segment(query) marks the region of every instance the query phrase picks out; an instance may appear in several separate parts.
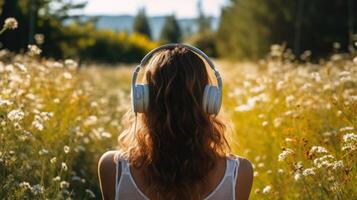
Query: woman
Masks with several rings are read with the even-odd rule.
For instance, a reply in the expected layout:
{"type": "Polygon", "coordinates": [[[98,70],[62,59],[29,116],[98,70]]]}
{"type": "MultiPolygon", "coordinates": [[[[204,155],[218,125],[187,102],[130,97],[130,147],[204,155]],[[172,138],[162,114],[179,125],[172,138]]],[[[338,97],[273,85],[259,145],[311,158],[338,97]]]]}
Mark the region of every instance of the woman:
{"type": "MultiPolygon", "coordinates": [[[[212,63],[204,53],[188,45],[166,45],[150,53],[143,60],[151,60],[146,66],[144,81],[147,85],[136,86],[135,82],[140,66],[135,70],[133,80],[132,97],[134,112],[143,112],[136,116],[138,121],[128,120],[130,127],[123,132],[119,139],[120,151],[109,151],[101,157],[98,167],[101,190],[105,200],[117,199],[190,200],[224,200],[233,199],[244,200],[249,198],[253,177],[252,166],[248,160],[229,154],[229,146],[224,135],[225,125],[214,114],[218,113],[220,105],[220,94],[212,93],[209,88],[218,88],[209,84],[210,80],[203,57],[207,61],[214,71],[220,84],[220,78],[212,63]],[[214,102],[212,107],[205,105],[212,101],[211,94],[219,97],[214,102]],[[138,89],[142,90],[141,94],[137,94],[138,89]],[[136,98],[143,102],[138,103],[136,98]]],[[[215,89],[217,93],[222,91],[215,89]]]]}

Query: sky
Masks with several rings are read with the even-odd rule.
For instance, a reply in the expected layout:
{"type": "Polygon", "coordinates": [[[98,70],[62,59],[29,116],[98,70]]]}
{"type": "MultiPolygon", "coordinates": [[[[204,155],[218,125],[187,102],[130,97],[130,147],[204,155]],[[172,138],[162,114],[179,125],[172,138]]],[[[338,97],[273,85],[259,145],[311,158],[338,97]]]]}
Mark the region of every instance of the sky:
{"type": "MultiPolygon", "coordinates": [[[[103,14],[106,15],[135,15],[140,7],[146,7],[146,12],[148,16],[159,16],[171,14],[175,14],[179,18],[188,18],[197,17],[197,4],[198,0],[87,0],[88,3],[86,8],[81,12],[82,14],[93,15],[103,14]]],[[[202,7],[206,15],[218,17],[220,16],[221,7],[226,4],[228,0],[202,0],[202,7]]],[[[74,0],[74,2],[82,2],[86,0],[74,0]]]]}

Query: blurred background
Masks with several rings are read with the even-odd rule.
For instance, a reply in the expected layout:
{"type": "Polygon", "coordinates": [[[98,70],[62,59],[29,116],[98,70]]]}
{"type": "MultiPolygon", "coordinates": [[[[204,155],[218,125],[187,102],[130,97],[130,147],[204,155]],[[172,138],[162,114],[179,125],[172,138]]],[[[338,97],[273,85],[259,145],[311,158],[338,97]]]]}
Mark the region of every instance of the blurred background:
{"type": "Polygon", "coordinates": [[[269,52],[271,44],[279,44],[288,49],[298,58],[303,54],[310,56],[315,59],[324,57],[337,52],[354,52],[357,45],[357,2],[353,0],[317,0],[313,1],[301,0],[292,1],[282,0],[188,0],[181,1],[177,0],[166,1],[162,0],[19,0],[1,0],[1,13],[0,22],[12,16],[18,20],[19,28],[13,31],[6,32],[0,36],[1,46],[12,51],[20,52],[26,48],[28,44],[36,44],[43,49],[43,56],[59,59],[71,58],[81,61],[88,61],[114,63],[122,62],[126,63],[137,62],[149,50],[162,43],[175,42],[183,42],[195,45],[202,49],[213,57],[223,57],[238,60],[255,60],[263,57],[269,52]]]}
{"type": "Polygon", "coordinates": [[[130,109],[130,85],[133,66],[142,59],[147,52],[164,43],[179,42],[189,43],[201,49],[213,58],[223,78],[223,104],[220,114],[227,126],[226,135],[233,153],[249,159],[254,166],[254,183],[250,199],[337,199],[357,199],[357,0],[94,0],[0,0],[0,125],[0,199],[101,199],[97,170],[98,160],[104,152],[118,148],[118,137],[130,122],[124,116],[130,109]]]}
{"type": "Polygon", "coordinates": [[[223,78],[223,104],[220,114],[227,126],[226,135],[233,153],[249,159],[254,166],[254,182],[250,199],[357,199],[357,0],[93,0],[0,0],[0,115],[0,199],[101,199],[97,170],[98,160],[104,152],[118,148],[118,137],[127,127],[128,119],[122,116],[130,109],[130,83],[133,67],[147,52],[164,43],[175,42],[189,43],[201,49],[213,58],[223,78]]]}

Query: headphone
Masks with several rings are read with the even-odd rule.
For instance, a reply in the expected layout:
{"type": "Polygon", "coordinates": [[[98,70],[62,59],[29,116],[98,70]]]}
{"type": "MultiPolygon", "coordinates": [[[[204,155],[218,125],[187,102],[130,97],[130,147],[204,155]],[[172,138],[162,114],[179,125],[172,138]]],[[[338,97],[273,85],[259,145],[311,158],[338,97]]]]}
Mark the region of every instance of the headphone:
{"type": "Polygon", "coordinates": [[[136,84],[137,77],[141,67],[145,65],[150,59],[154,54],[162,50],[168,49],[172,49],[176,47],[183,47],[197,54],[206,60],[212,70],[213,70],[217,80],[217,86],[210,85],[206,85],[204,91],[203,99],[202,103],[203,109],[206,113],[211,114],[217,115],[220,109],[222,101],[222,80],[219,71],[215,67],[213,63],[209,57],[203,52],[197,48],[186,44],[168,44],[161,46],[154,49],[147,54],[145,56],[141,61],[139,65],[137,65],[133,72],[132,78],[131,89],[131,94],[132,108],[135,113],[143,113],[147,112],[149,104],[149,84],[136,84]]]}

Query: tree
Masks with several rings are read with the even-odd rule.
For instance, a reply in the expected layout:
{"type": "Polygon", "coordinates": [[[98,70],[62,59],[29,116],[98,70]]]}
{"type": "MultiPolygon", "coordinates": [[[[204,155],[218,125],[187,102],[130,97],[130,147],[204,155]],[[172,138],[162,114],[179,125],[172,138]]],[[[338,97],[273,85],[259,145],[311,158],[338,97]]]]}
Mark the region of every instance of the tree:
{"type": "Polygon", "coordinates": [[[230,6],[223,8],[218,32],[217,43],[219,53],[224,56],[239,59],[245,58],[256,59],[265,55],[269,50],[271,44],[276,43],[280,43],[287,40],[290,44],[290,38],[284,37],[287,35],[291,36],[290,30],[293,30],[293,13],[291,12],[293,1],[277,0],[272,0],[268,1],[264,0],[250,0],[248,1],[232,0],[230,6]]]}
{"type": "Polygon", "coordinates": [[[211,21],[209,17],[206,17],[203,11],[202,6],[202,0],[199,0],[197,4],[198,16],[197,20],[198,28],[198,32],[203,32],[212,30],[211,29],[211,21]]]}
{"type": "Polygon", "coordinates": [[[311,50],[316,57],[325,56],[331,52],[333,43],[338,41],[341,45],[341,50],[347,51],[348,41],[348,27],[356,27],[357,22],[349,19],[357,18],[356,13],[349,12],[348,1],[340,0],[333,1],[319,0],[312,1],[300,0],[295,1],[277,0],[251,0],[247,1],[237,0],[230,0],[229,6],[223,8],[221,18],[218,34],[218,49],[220,54],[232,58],[245,58],[256,59],[262,57],[269,51],[270,45],[277,43],[285,43],[288,48],[294,49],[295,55],[299,55],[306,50],[311,50]]]}
{"type": "Polygon", "coordinates": [[[192,34],[185,38],[186,42],[193,45],[197,47],[203,51],[209,56],[212,57],[216,57],[217,55],[217,49],[216,32],[214,32],[211,28],[211,19],[204,14],[202,7],[202,0],[199,0],[197,4],[198,17],[197,17],[196,21],[198,29],[198,31],[192,35],[192,34]]]}
{"type": "Polygon", "coordinates": [[[134,26],[133,28],[134,32],[140,33],[147,36],[150,40],[151,38],[151,31],[147,16],[146,15],[145,8],[141,8],[143,9],[139,9],[139,11],[137,15],[134,20],[134,26]]]}
{"type": "Polygon", "coordinates": [[[161,37],[160,35],[161,40],[166,41],[164,42],[177,43],[181,41],[181,39],[182,35],[180,27],[177,20],[176,19],[175,15],[169,15],[171,16],[167,16],[165,20],[164,25],[161,31],[161,37]]]}
{"type": "Polygon", "coordinates": [[[6,18],[11,17],[15,17],[19,23],[18,29],[10,32],[5,32],[0,38],[3,47],[13,51],[19,51],[26,48],[28,44],[33,42],[33,37],[36,32],[45,35],[45,42],[42,47],[45,49],[44,53],[50,56],[61,57],[61,49],[59,45],[60,41],[63,40],[62,33],[63,33],[64,21],[76,17],[69,15],[69,12],[74,10],[83,8],[87,3],[73,3],[67,0],[58,0],[54,1],[42,0],[4,0],[1,5],[2,6],[1,10],[0,23],[3,23],[6,18]]]}

